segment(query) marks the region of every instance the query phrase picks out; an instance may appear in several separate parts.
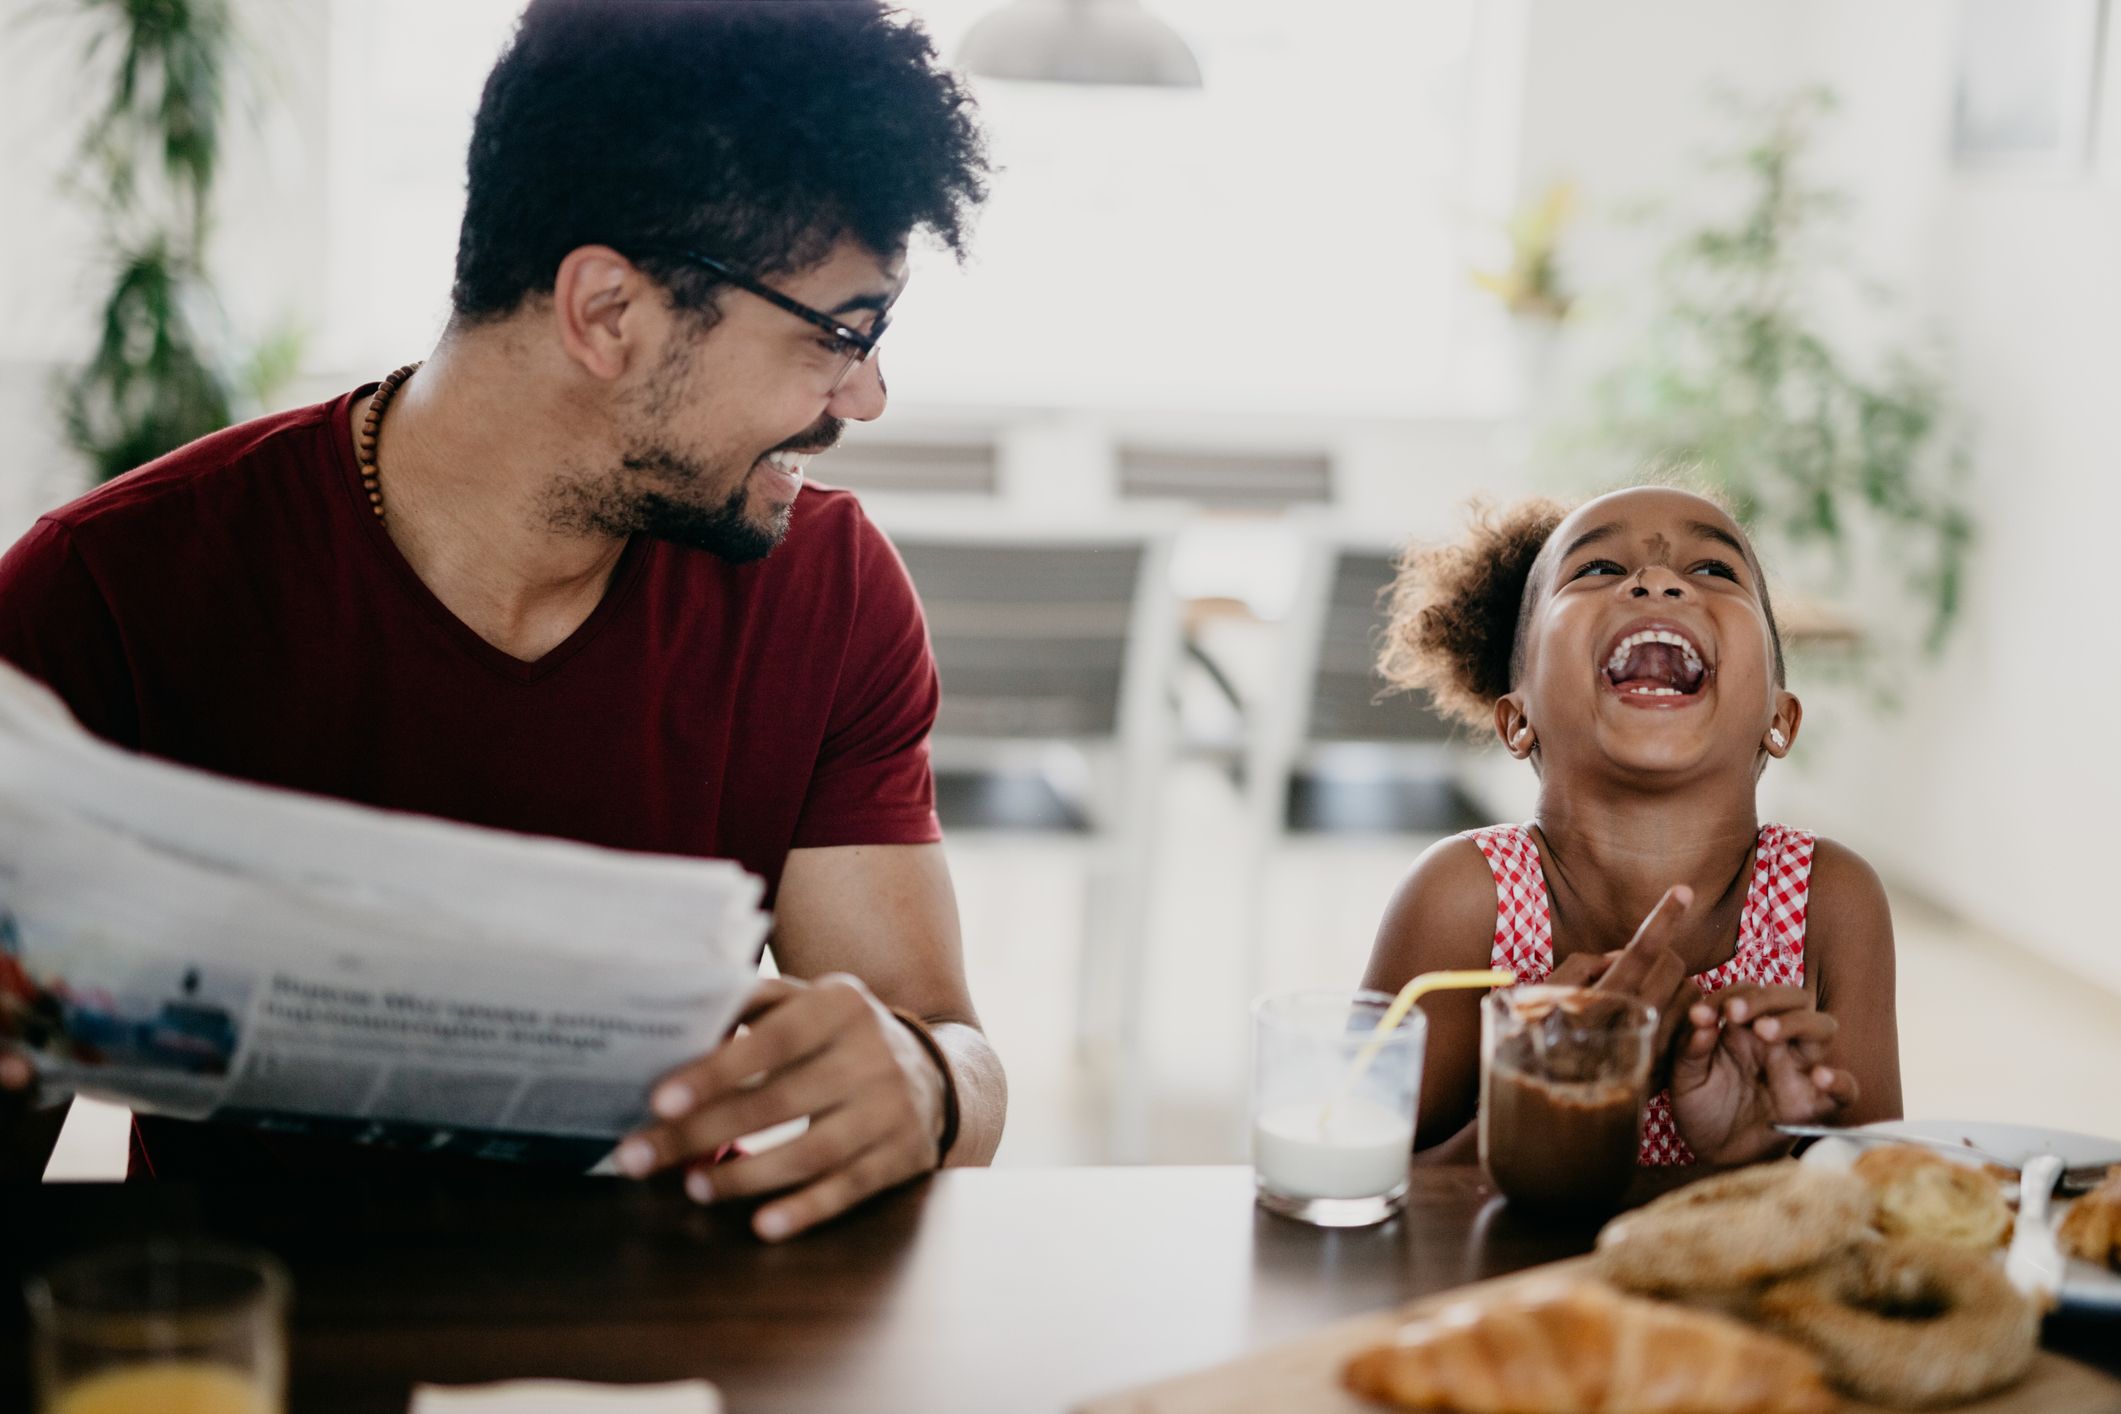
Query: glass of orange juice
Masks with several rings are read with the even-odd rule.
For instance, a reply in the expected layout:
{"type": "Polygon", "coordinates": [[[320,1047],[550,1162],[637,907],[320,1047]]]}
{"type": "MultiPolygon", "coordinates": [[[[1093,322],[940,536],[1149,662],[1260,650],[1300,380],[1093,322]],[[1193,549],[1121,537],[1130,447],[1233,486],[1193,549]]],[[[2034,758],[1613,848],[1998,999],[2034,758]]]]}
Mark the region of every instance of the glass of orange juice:
{"type": "Polygon", "coordinates": [[[40,1414],[282,1414],[285,1408],[287,1275],[276,1259],[259,1252],[188,1240],[155,1242],[117,1247],[61,1261],[30,1281],[27,1293],[32,1319],[32,1366],[40,1414]]]}

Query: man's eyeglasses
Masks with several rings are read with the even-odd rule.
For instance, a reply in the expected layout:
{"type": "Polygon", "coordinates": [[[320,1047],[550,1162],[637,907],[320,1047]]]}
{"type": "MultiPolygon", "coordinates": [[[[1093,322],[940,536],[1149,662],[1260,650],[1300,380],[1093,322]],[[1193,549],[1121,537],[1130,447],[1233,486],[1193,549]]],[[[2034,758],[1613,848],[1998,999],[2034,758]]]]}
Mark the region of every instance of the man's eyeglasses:
{"type": "Polygon", "coordinates": [[[776,290],[717,259],[688,249],[663,248],[641,252],[677,258],[707,269],[724,280],[816,326],[829,336],[831,349],[841,360],[825,391],[828,397],[837,390],[854,369],[871,359],[888,325],[888,311],[880,311],[871,329],[866,334],[825,313],[776,290]]]}

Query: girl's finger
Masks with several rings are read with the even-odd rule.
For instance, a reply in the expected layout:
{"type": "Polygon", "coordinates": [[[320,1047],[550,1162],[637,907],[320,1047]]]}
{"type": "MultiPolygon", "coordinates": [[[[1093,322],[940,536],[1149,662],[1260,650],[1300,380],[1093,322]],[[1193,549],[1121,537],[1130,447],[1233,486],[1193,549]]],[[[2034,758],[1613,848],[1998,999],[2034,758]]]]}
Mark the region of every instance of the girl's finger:
{"type": "Polygon", "coordinates": [[[1835,1108],[1845,1109],[1855,1104],[1860,1097],[1860,1086],[1852,1072],[1819,1065],[1812,1070],[1811,1077],[1823,1098],[1832,1102],[1835,1108]]]}
{"type": "Polygon", "coordinates": [[[1742,1023],[1762,1016],[1812,1008],[1814,1004],[1810,994],[1800,987],[1776,986],[1760,984],[1739,984],[1714,993],[1714,999],[1723,1015],[1733,1023],[1742,1023]]]}
{"type": "Polygon", "coordinates": [[[1793,1046],[1820,1047],[1831,1041],[1838,1031],[1838,1022],[1832,1016],[1815,1011],[1805,1010],[1765,1016],[1752,1023],[1753,1032],[1765,1041],[1786,1043],[1793,1046]]]}
{"type": "Polygon", "coordinates": [[[1552,973],[1549,980],[1556,985],[1590,986],[1604,977],[1618,957],[1618,953],[1576,953],[1565,959],[1552,973]]]}
{"type": "Polygon", "coordinates": [[[1780,1122],[1810,1123],[1830,1118],[1854,1105],[1860,1096],[1860,1086],[1851,1072],[1823,1065],[1800,1068],[1789,1051],[1779,1047],[1770,1068],[1776,1075],[1776,1108],[1780,1122]]]}
{"type": "MultiPolygon", "coordinates": [[[[1600,988],[1640,996],[1658,1005],[1664,1002],[1674,984],[1667,971],[1677,965],[1670,946],[1680,923],[1692,905],[1693,895],[1688,886],[1679,885],[1667,890],[1599,982],[1600,988]]],[[[1680,966],[1678,976],[1684,977],[1684,969],[1680,966]]]]}

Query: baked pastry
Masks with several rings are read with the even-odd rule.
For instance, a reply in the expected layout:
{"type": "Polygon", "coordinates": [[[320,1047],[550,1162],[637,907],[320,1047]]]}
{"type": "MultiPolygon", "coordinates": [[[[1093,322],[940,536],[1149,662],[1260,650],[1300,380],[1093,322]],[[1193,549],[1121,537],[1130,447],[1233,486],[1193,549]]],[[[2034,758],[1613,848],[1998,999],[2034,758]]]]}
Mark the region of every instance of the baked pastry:
{"type": "Polygon", "coordinates": [[[1598,1282],[1555,1277],[1449,1305],[1404,1327],[1392,1342],[1360,1352],[1345,1367],[1344,1382],[1354,1393],[1410,1409],[1448,1409],[1464,1414],[1823,1414],[1836,1406],[1816,1359],[1798,1347],[1716,1315],[1623,1295],[1598,1282]]]}
{"type": "Polygon", "coordinates": [[[1923,1147],[1896,1144],[1871,1147],[1856,1159],[1851,1171],[1877,1194],[1876,1226],[1885,1236],[1923,1238],[1985,1251],[2005,1244],[2010,1234],[2014,1217],[1998,1180],[1989,1170],[1959,1163],[1923,1147]]]}
{"type": "Polygon", "coordinates": [[[2009,1385],[2023,1376],[2034,1358],[2041,1319],[2037,1306],[2012,1286],[1999,1265],[1987,1254],[1942,1242],[1890,1240],[1861,1242],[1833,1261],[1775,1282],[1762,1293],[1754,1313],[1764,1324],[1793,1338],[1820,1357],[1834,1383],[1859,1398],[1896,1407],[1917,1408],[1959,1403],[2009,1385]]]}
{"type": "Polygon", "coordinates": [[[2090,1193],[2076,1200],[2062,1218],[2056,1229],[2057,1242],[2065,1253],[2089,1261],[2121,1269],[2121,1163],[2111,1167],[2099,1185],[2090,1193]]]}
{"type": "Polygon", "coordinates": [[[1613,1220],[1599,1234],[1593,1266],[1599,1276],[1622,1289],[1641,1293],[1695,1296],[1728,1292],[1814,1263],[1840,1252],[1869,1233],[1875,1201],[1869,1187],[1849,1175],[1789,1160],[1740,1169],[1693,1183],[1613,1220]]]}

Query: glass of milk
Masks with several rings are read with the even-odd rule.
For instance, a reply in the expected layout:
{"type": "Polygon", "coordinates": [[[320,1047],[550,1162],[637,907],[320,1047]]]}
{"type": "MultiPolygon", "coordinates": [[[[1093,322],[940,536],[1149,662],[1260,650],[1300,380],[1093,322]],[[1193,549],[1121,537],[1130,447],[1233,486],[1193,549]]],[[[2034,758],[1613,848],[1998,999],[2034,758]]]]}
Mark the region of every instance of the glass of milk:
{"type": "Polygon", "coordinates": [[[1416,1006],[1389,1032],[1359,1076],[1353,1068],[1393,998],[1374,991],[1320,990],[1270,994],[1254,1003],[1253,1156],[1258,1203],[1274,1213],[1326,1227],[1365,1226],[1385,1221],[1399,1210],[1406,1194],[1424,1051],[1426,1018],[1416,1006]]]}

